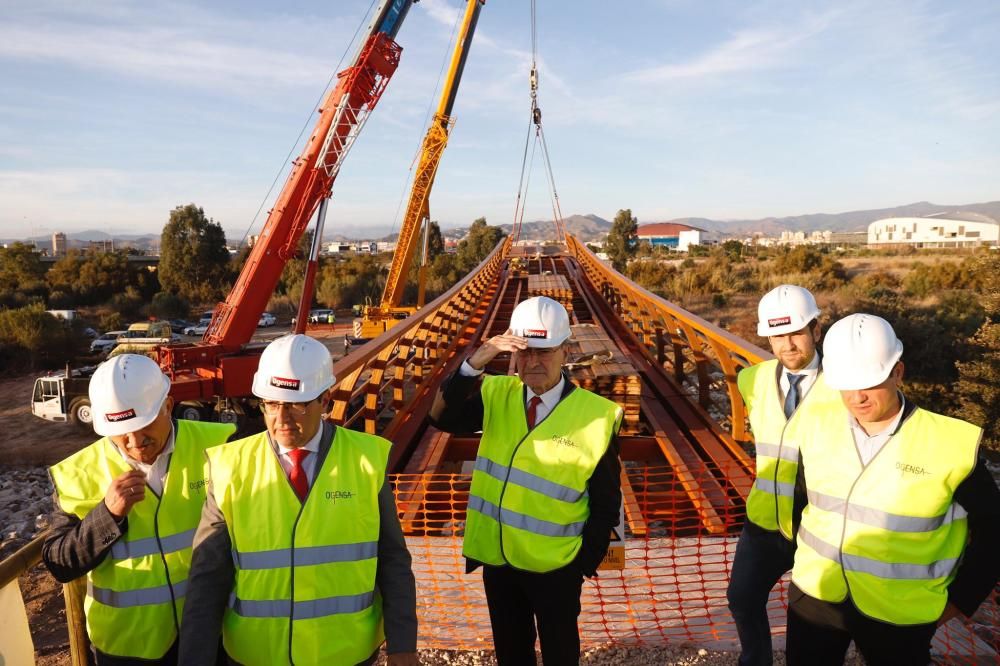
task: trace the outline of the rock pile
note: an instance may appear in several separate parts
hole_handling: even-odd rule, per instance
[[[49,514],[52,509],[52,500],[53,488],[45,466],[0,466],[0,559],[5,558],[22,546],[47,527]]]

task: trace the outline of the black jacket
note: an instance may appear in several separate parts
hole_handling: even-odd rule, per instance
[[[574,561],[569,566],[577,568],[582,574],[590,577],[594,576],[608,549],[611,531],[618,523],[622,498],[620,480],[621,467],[617,437],[614,437],[588,482],[588,488],[590,515],[583,529],[581,549]],[[483,375],[475,376],[466,376],[457,371],[446,382],[443,392],[446,408],[435,424],[442,430],[453,433],[473,433],[483,430],[484,407],[480,390]],[[581,391],[565,376],[566,382],[560,400],[576,389]],[[467,572],[473,571],[483,563],[467,558]]]

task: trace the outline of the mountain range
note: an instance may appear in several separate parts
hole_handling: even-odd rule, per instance
[[[983,216],[1000,222],[1000,201],[954,205],[942,205],[923,201],[890,208],[862,210],[831,214],[819,213],[794,216],[723,220],[695,217],[654,220],[639,220],[640,225],[657,222],[674,222],[738,237],[760,234],[775,237],[784,231],[802,231],[806,232],[828,230],[839,232],[864,231],[870,222],[889,217],[922,217],[934,215],[964,215]],[[103,231],[89,230],[67,233],[68,247],[85,247],[89,241],[102,241],[113,240],[118,243],[144,249],[159,245],[159,234],[109,234]],[[340,225],[334,233],[324,234],[324,241],[371,240],[394,240],[397,235],[389,225]],[[577,215],[564,218],[566,229],[583,241],[601,240],[611,227],[611,222],[595,214]],[[535,239],[555,238],[555,228],[552,220],[537,220],[523,223],[520,234],[522,238]],[[48,248],[51,243],[51,236],[41,236],[25,239],[0,239],[0,244],[26,240]],[[459,239],[465,235],[467,227],[449,226],[442,229],[442,233],[446,238]],[[499,225],[507,233],[511,232],[512,224]],[[227,239],[234,246],[240,239]]]

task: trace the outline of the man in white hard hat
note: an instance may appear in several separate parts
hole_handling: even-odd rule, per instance
[[[391,444],[383,438],[338,427],[322,418],[335,383],[330,352],[322,343],[302,334],[277,338],[263,352],[251,388],[263,411],[266,431],[209,451],[209,494],[195,539],[189,595],[181,638],[180,660],[185,666],[216,663],[216,637],[221,633],[228,658],[245,665],[372,664],[386,639],[390,666],[417,665],[416,646],[417,629],[415,584],[386,469]]]
[[[788,664],[807,665],[841,664],[852,639],[868,664],[929,664],[930,645],[937,626],[960,613],[970,617],[995,586],[1000,568],[1000,492],[978,454],[982,429],[967,422],[930,412],[914,405],[901,393],[903,346],[886,320],[869,314],[853,314],[831,325],[823,345],[826,382],[840,393],[845,409],[826,409],[810,426],[823,436],[802,438],[800,474],[808,490],[808,503],[802,515],[790,589],[787,646]]]
[[[757,478],[747,500],[747,517],[735,553],[727,596],[741,644],[740,666],[770,665],[772,661],[771,637],[767,607],[770,590],[793,565],[797,517],[794,492],[798,462],[797,438],[787,436],[809,418],[810,411],[838,398],[821,379],[820,357],[816,350],[821,337],[820,311],[812,294],[802,287],[784,284],[766,293],[758,305],[758,335],[767,338],[775,358],[744,369],[738,375],[737,384],[746,407],[755,442]]]
[[[170,382],[154,361],[142,355],[124,354],[102,363],[90,378],[89,391],[94,430],[102,438],[51,468],[56,507],[51,528],[43,547],[43,560],[58,581],[65,583],[87,574],[88,589],[84,605],[88,632],[98,665],[177,664],[177,637],[187,585],[192,542],[205,497],[205,449],[225,442],[236,429],[232,425],[171,420]]]
[[[432,414],[441,428],[453,432],[482,432],[470,492],[463,547],[468,573],[481,566],[499,665],[535,664],[535,637],[539,637],[544,664],[578,664],[580,644],[577,622],[583,576],[593,577],[608,548],[611,530],[618,522],[621,492],[616,438],[623,412],[615,403],[575,386],[562,371],[570,329],[568,313],[557,301],[544,297],[531,297],[514,308],[508,331],[487,341],[466,360],[441,393]],[[487,365],[501,352],[513,352],[517,376],[481,376]]]

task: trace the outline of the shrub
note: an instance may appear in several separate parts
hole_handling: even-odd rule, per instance
[[[7,373],[14,374],[19,372],[56,367],[71,359],[80,349],[82,338],[77,330],[81,325],[74,326],[46,313],[42,304],[36,304],[14,309],[0,309],[0,367]]]
[[[160,318],[183,318],[187,317],[190,310],[190,306],[186,300],[176,294],[161,291],[154,295],[148,309],[150,314]]]

